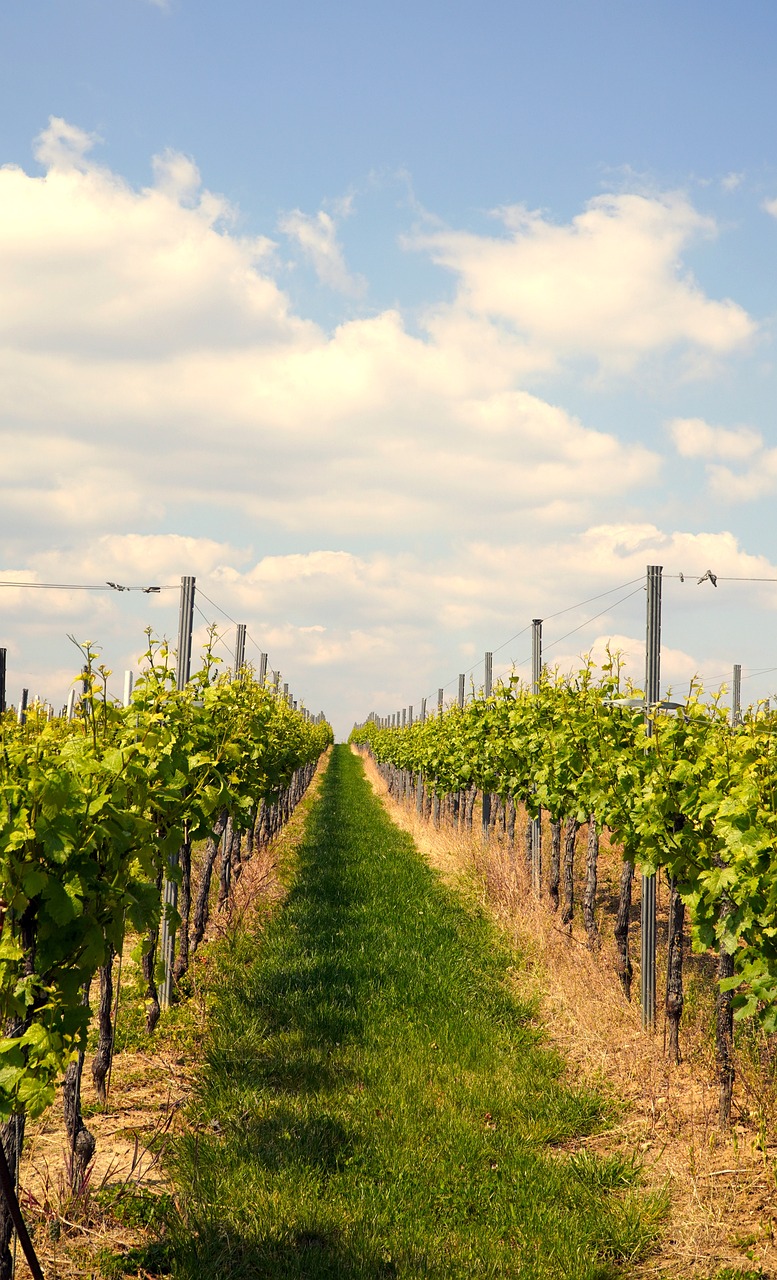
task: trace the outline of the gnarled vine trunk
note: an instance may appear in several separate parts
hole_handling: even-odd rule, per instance
[[[63,1102],[65,1125],[70,1148],[68,1169],[71,1193],[77,1196],[84,1191],[88,1167],[95,1150],[95,1139],[84,1123],[81,1110],[81,1082],[84,1060],[84,1051],[79,1051],[76,1059],[67,1067],[63,1081]]]
[[[181,919],[179,930],[179,945],[173,973],[175,982],[179,983],[188,970],[190,954],[191,878],[191,841],[187,824],[184,834],[184,839],[179,852],[179,864],[181,871],[181,882],[179,891],[178,908]]]
[[[147,1034],[152,1034],[158,1022],[161,1010],[155,972],[157,948],[159,936],[159,924],[155,924],[148,932],[146,947],[143,954],[141,966],[147,989],[146,1022]],[[157,877],[157,893],[161,896],[162,886],[162,873]]]
[[[100,1104],[105,1105],[107,1100],[107,1088],[106,1083],[112,1060],[115,1034],[112,1017],[113,997],[113,983],[112,966],[115,952],[110,947],[107,963],[100,968],[100,995],[97,1013],[98,1041],[91,1068],[93,1080]]]
[[[683,982],[683,932],[685,905],[677,890],[676,878],[670,877],[668,934],[667,977],[666,1000],[666,1014],[668,1030],[668,1051],[670,1059],[675,1063],[680,1063],[679,1029],[684,1001]]]
[[[730,1127],[733,1089],[735,1074],[733,1054],[733,994],[732,990],[722,991],[719,986],[716,995],[716,1058],[718,1069],[719,1093],[719,1122],[722,1129]],[[722,942],[719,949],[717,977],[719,983],[734,976],[734,956]],[[721,908],[721,916],[728,915],[732,908],[729,900],[724,898]]]
[[[565,925],[571,926],[574,913],[574,863],[577,833],[579,828],[579,823],[575,817],[568,817],[565,824],[564,835],[564,847],[561,921]]]
[[[562,825],[560,819],[553,818],[550,825],[551,837],[551,846],[549,870],[549,895],[553,911],[557,911],[559,906],[560,867],[561,853],[561,833]]]
[[[595,906],[598,872],[599,835],[595,814],[589,814],[586,860],[586,881],[583,899],[583,918],[589,949],[596,950],[600,945],[600,938],[595,916]]]
[[[214,824],[212,836],[208,839],[202,866],[193,923],[191,949],[196,950],[204,935],[209,916],[209,897],[213,870],[219,847],[227,822],[227,810],[222,810]],[[265,824],[265,829],[269,839],[271,818],[268,806],[262,805],[261,819]]]
[[[0,1125],[0,1137],[13,1184],[18,1187],[19,1169],[23,1146],[26,1121],[26,1116],[22,1113],[14,1116],[6,1123]],[[0,1193],[0,1280],[13,1280],[14,1264],[11,1249],[14,1227],[9,1207],[4,1196]],[[20,1034],[21,1026],[15,1033]]]
[[[89,1163],[94,1155],[95,1139],[84,1123],[81,1108],[81,1085],[85,1054],[82,1048],[74,1060],[70,1062],[65,1072],[62,1089],[65,1126],[70,1148],[68,1173],[71,1193],[75,1196],[81,1195],[85,1187]],[[91,981],[85,984],[83,992],[83,1005],[88,1007]]]
[[[633,972],[629,948],[629,934],[634,867],[630,861],[624,858],[621,874],[619,901],[614,932],[616,947],[616,971],[626,999],[630,1001]]]

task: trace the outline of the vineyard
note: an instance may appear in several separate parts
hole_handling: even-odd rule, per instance
[[[199,671],[190,672],[194,579],[183,579],[177,650],[148,636],[140,674],[117,701],[93,645],[79,646],[82,666],[62,714],[39,702],[0,713],[0,1015],[0,1280],[17,1275],[16,1244],[38,1280],[41,1230],[93,1231],[96,1109],[108,1115],[116,1045],[164,1043],[180,1012],[196,1062],[185,1118],[157,1152],[169,1188],[137,1200],[158,1217],[158,1245],[109,1251],[101,1276],[175,1274],[326,1276],[503,1274],[600,1280],[651,1254],[670,1208],[666,1181],[645,1186],[636,1154],[585,1146],[607,1131],[612,1105],[587,1079],[567,1082],[530,1027],[535,1012],[514,990],[514,955],[466,896],[450,896],[371,794],[354,753],[336,746],[328,722],[298,706],[263,653],[257,677],[245,661],[246,628],[238,626],[234,664],[222,670],[210,630]],[[776,720],[765,703],[734,716],[696,682],[681,701],[659,700],[657,672],[641,691],[626,678],[618,655],[568,675],[542,667],[537,646],[530,685],[513,675],[492,687],[489,653],[484,688],[445,707],[441,689],[435,714],[371,716],[350,734],[355,751],[371,758],[373,783],[436,837],[452,832],[469,851],[498,850],[511,890],[550,913],[567,947],[582,928],[588,956],[613,955],[622,1009],[639,994],[643,1029],[656,1030],[657,968],[662,968],[667,1057],[681,1063],[689,942],[713,977],[717,1123],[725,1133],[732,1124],[736,1019],[772,1040],[777,1029]],[[63,1110],[64,1176],[75,1208],[42,1210],[19,1177],[26,1138],[59,1106]],[[292,870],[278,872],[277,842],[315,776],[314,797],[302,809]],[[656,936],[656,881],[667,884],[661,954]],[[178,1105],[153,1100],[171,1126]],[[96,1255],[65,1251],[71,1268]],[[150,1126],[149,1153],[162,1132]]]
[[[0,1011],[6,1033],[0,1043],[0,1114],[5,1161],[0,1150],[0,1277],[12,1276],[11,1233],[16,1225],[33,1275],[41,1275],[13,1192],[27,1121],[51,1105],[64,1072],[63,1101],[71,1183],[84,1181],[95,1143],[83,1120],[80,1095],[92,986],[99,981],[95,1003],[99,1034],[91,1070],[99,1099],[105,1102],[115,1035],[114,957],[122,957],[126,937],[135,938],[144,976],[147,1031],[152,1033],[167,997],[184,979],[192,953],[203,938],[212,899],[211,885],[220,851],[218,902],[223,906],[252,851],[272,838],[299,801],[332,734],[328,724],[297,709],[273,687],[255,681],[248,667],[222,674],[209,646],[201,669],[180,688],[168,645],[150,642],[139,679],[125,707],[108,698],[106,672],[91,646],[84,646],[79,698],[71,718],[32,708],[23,717],[10,711],[0,718],[0,870],[2,925],[0,944]],[[192,846],[204,842],[198,883],[192,873]]]
[[[499,835],[531,869],[534,888],[569,925],[573,912],[573,874],[578,828],[587,824],[586,873],[582,910],[590,946],[597,946],[597,864],[600,833],[605,830],[624,856],[614,928],[618,975],[625,995],[631,999],[633,971],[631,911],[635,867],[649,880],[662,871],[670,883],[665,1004],[671,1054],[678,1059],[683,998],[683,946],[686,927],[694,949],[717,954],[718,985],[716,1027],[721,1123],[729,1122],[734,1071],[732,1056],[733,1018],[757,1018],[768,1032],[777,1028],[777,876],[772,853],[777,833],[777,734],[774,718],[762,709],[749,712],[733,728],[723,707],[694,685],[682,705],[654,706],[645,717],[641,693],[623,682],[616,658],[599,670],[589,663],[572,678],[545,672],[534,689],[512,679],[483,695],[402,728],[372,718],[352,732],[352,741],[369,749],[395,796],[410,797],[431,822],[471,828],[476,802],[482,815],[485,839]],[[544,810],[550,819],[550,849],[543,857],[538,816]],[[526,816],[525,829],[516,831],[518,813]]]

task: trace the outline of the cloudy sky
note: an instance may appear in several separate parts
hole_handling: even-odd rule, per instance
[[[566,665],[612,638],[638,671],[643,660],[645,565],[665,566],[663,681],[678,691],[696,671],[714,686],[740,661],[747,700],[777,690],[777,583],[777,544],[776,334],[777,162],[777,11],[772,0],[592,0],[477,0],[257,4],[240,0],[38,0],[0,12],[0,579],[5,582],[166,586],[160,595],[0,587],[0,643],[8,648],[8,700],[22,687],[61,704],[79,657],[67,636],[96,641],[116,673],[137,663],[145,626],[174,637],[180,575],[196,575],[198,641],[208,620],[220,623],[222,657],[229,662],[236,618],[308,707],[326,709],[341,734],[372,709],[385,713],[455,689],[458,671],[481,683],[483,650],[493,649],[498,671],[528,658],[530,619],[543,616],[548,659]]]

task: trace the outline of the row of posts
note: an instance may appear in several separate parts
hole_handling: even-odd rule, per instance
[[[644,709],[647,737],[652,735],[652,713],[660,702],[660,663],[662,607],[662,566],[653,565],[646,569],[646,655]],[[656,1018],[656,874],[643,874],[641,900],[641,1003],[643,1028],[655,1030]],[[531,880],[535,895],[540,895],[542,869],[541,816],[538,812],[531,825]],[[532,626],[531,685],[533,694],[538,694],[542,672],[542,619],[533,619]],[[741,664],[736,664],[733,670],[731,723],[734,728],[741,722]],[[405,727],[413,724],[413,707],[380,719],[383,727]],[[485,652],[484,698],[492,694],[493,674],[493,654]],[[485,792],[482,807],[482,825],[484,837],[488,836],[492,798]],[[464,707],[465,676],[460,673],[458,685],[458,707]],[[443,689],[438,689],[438,712],[443,710]],[[422,704],[422,720],[425,716],[426,699]]]
[[[190,679],[194,605],[196,582],[194,576],[184,576],[181,580],[178,639],[176,666],[176,686],[179,691],[185,689]],[[160,939],[160,952],[164,973],[160,995],[162,1007],[169,1007],[172,1001],[175,940],[175,930],[170,927],[167,908],[177,909],[178,886],[175,879],[165,876],[163,887],[163,910]],[[245,624],[237,624],[234,663],[234,679],[240,679],[245,666],[245,648],[247,629]],[[272,672],[272,685],[277,696],[282,696],[292,710],[298,710],[298,703],[290,692],[288,683],[283,683],[281,692],[281,672],[276,670]],[[268,654],[261,652],[257,683],[263,687],[267,678]],[[323,712],[313,716],[307,709],[301,708],[304,718],[316,724],[324,720]],[[169,856],[170,869],[175,870],[180,856],[177,852]]]
[[[176,661],[176,686],[179,691],[185,689],[190,679],[194,609],[196,581],[194,576],[183,576],[181,582]],[[161,995],[163,1005],[170,1006],[172,991],[175,934],[168,924],[166,907],[177,908],[177,881],[165,875],[163,889],[163,913],[161,927],[160,947],[164,973]],[[234,669],[234,676],[238,680],[245,667],[246,624],[237,624]],[[299,705],[290,692],[288,683],[283,684],[281,694],[281,671],[272,671],[272,683],[276,694],[283,697],[290,707],[297,711]],[[0,647],[0,715],[7,710],[6,692],[7,650]],[[123,703],[125,707],[130,704],[133,685],[133,672],[127,671],[124,678]],[[66,710],[67,720],[73,720],[78,698],[76,687],[72,687],[69,692]],[[261,652],[257,682],[263,687],[267,680],[268,654]],[[28,689],[23,689],[17,711],[19,723],[24,723],[28,707]],[[324,718],[323,712],[313,717],[307,709],[301,708],[304,718],[319,724]],[[178,863],[178,853],[170,856],[170,869],[174,870]]]

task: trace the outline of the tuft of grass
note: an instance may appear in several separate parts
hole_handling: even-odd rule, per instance
[[[102,1280],[122,1280],[126,1276],[148,1277],[169,1275],[171,1271],[169,1248],[166,1243],[154,1241],[148,1244],[119,1252],[103,1246],[97,1253],[94,1262],[99,1269],[98,1273]]]
[[[592,1185],[597,1185],[606,1190],[617,1190],[637,1186],[641,1180],[642,1164],[634,1155],[627,1157],[617,1154],[602,1157],[592,1152],[586,1147],[570,1156],[569,1167],[578,1177]]]
[[[188,1132],[174,1147],[179,1214],[169,1216],[171,1272],[177,1277],[304,1277],[308,1280],[423,1276],[435,1280],[486,1278],[606,1280],[648,1249],[666,1209],[666,1197],[640,1195],[636,1165],[547,1149],[600,1130],[609,1117],[609,1105],[588,1087],[569,1087],[558,1054],[542,1045],[533,1007],[511,993],[510,969],[517,961],[480,910],[470,909],[432,873],[408,838],[390,822],[364,780],[361,762],[344,747],[335,749],[298,853],[297,870],[286,901],[259,939],[236,930],[211,951],[209,1019]]]
[[[162,1225],[173,1207],[172,1198],[168,1193],[155,1192],[134,1184],[124,1182],[109,1185],[95,1192],[94,1199],[99,1208],[115,1222],[134,1229],[152,1230]]]

